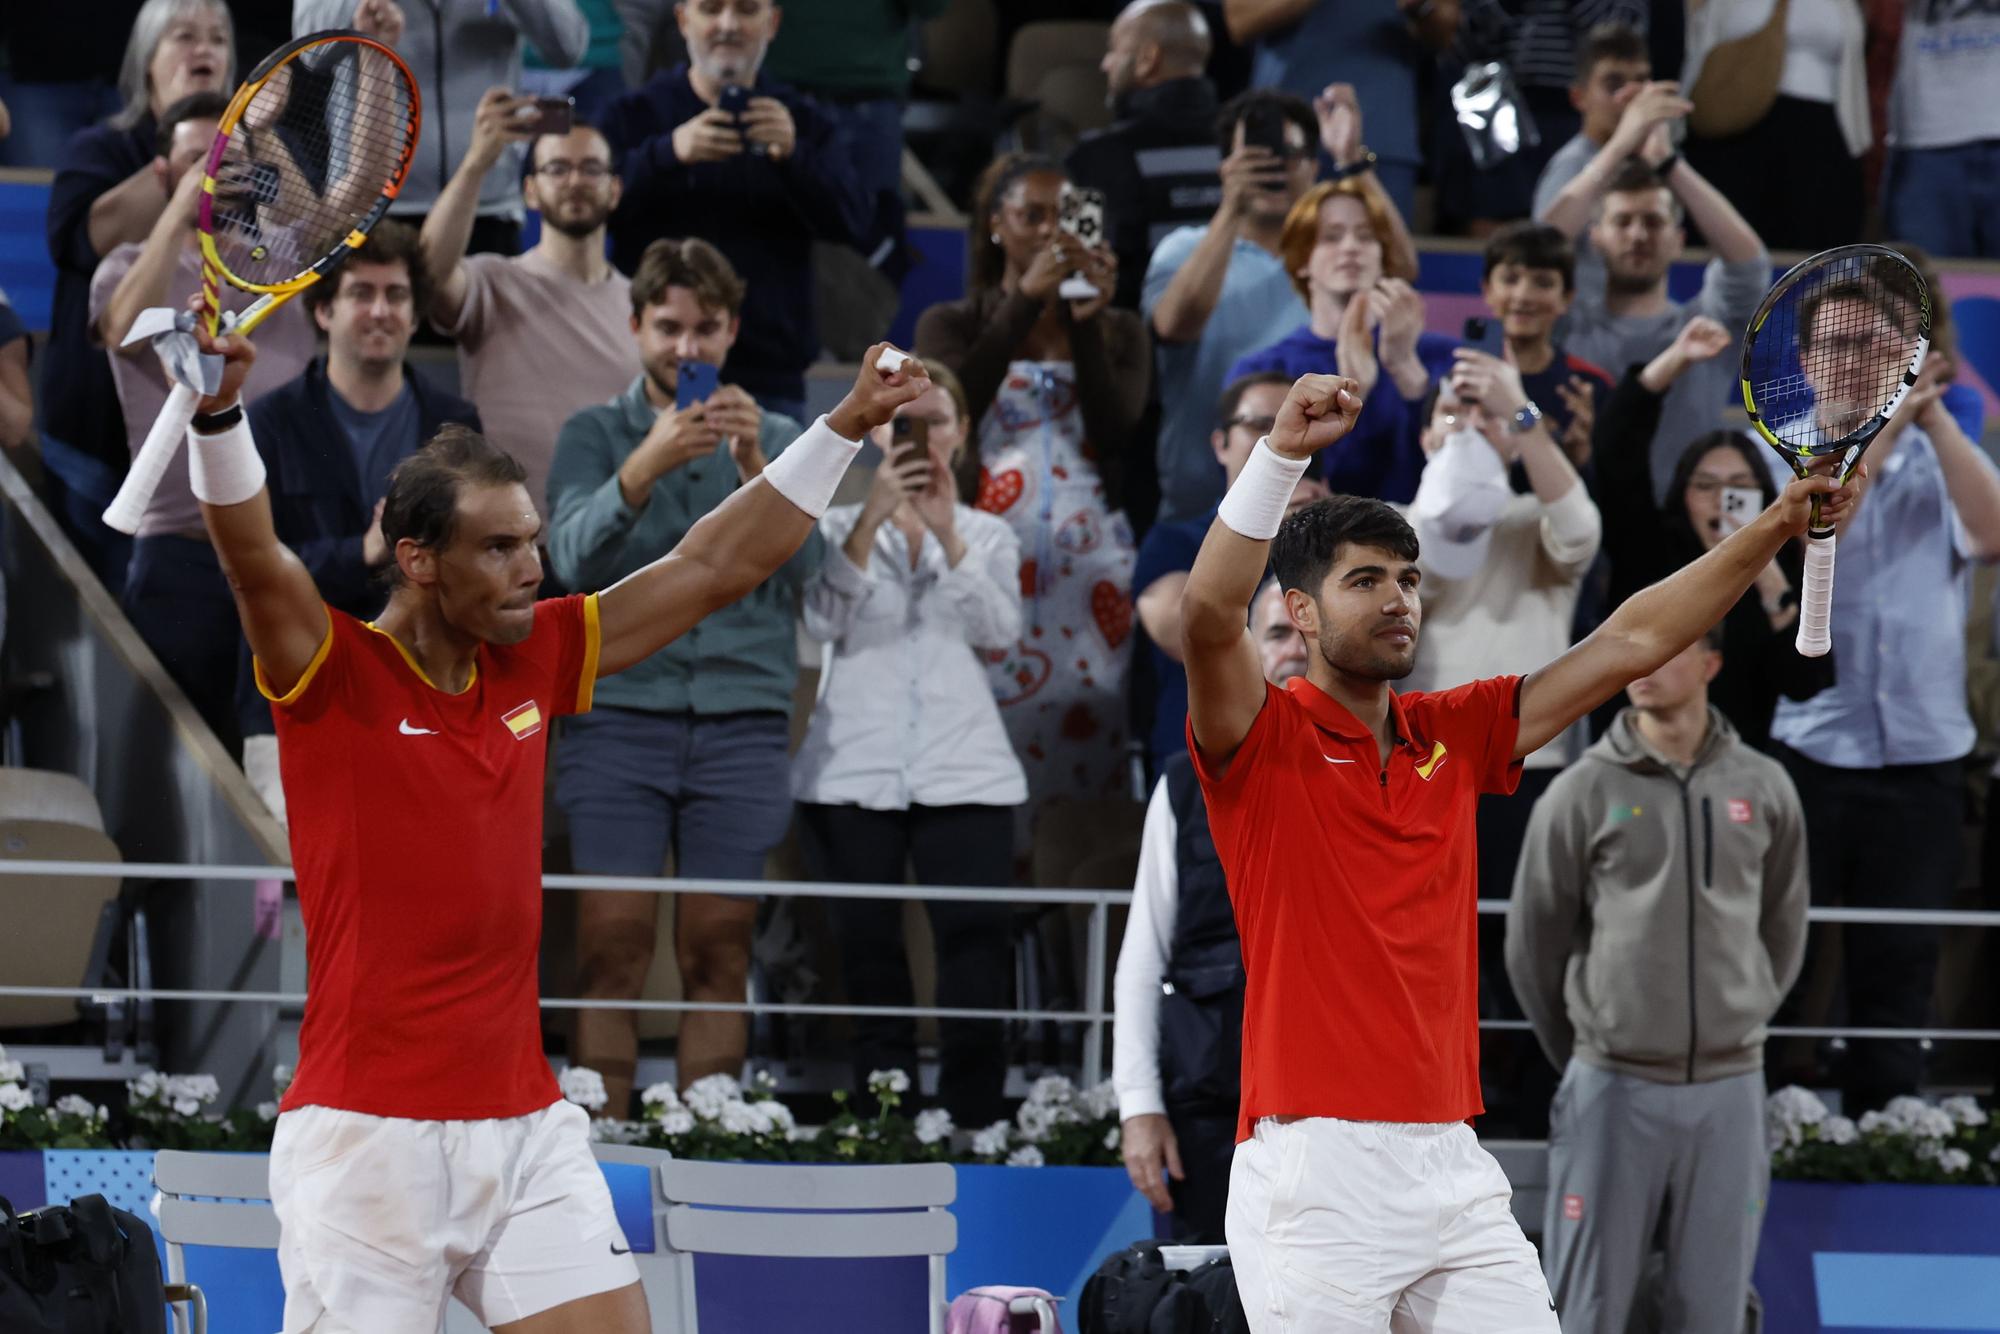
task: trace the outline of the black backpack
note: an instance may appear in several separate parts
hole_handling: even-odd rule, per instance
[[[1167,1270],[1158,1252],[1162,1242],[1150,1240],[1136,1243],[1106,1259],[1084,1285],[1076,1310],[1078,1334],[1150,1334],[1152,1314],[1164,1297],[1184,1279],[1181,1273]]]
[[[111,1207],[102,1195],[88,1195],[66,1206],[54,1205],[20,1216],[0,1197],[0,1329],[9,1334],[165,1334],[166,1320],[159,1260],[150,1226],[134,1215]]]
[[[1249,1334],[1249,1328],[1236,1287],[1231,1260],[1222,1256],[1180,1276],[1182,1281],[1169,1288],[1152,1314],[1147,1334]]]

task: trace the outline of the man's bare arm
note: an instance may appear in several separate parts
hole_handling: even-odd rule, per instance
[[[1762,515],[1677,572],[1628,599],[1591,635],[1527,677],[1521,689],[1519,728],[1513,757],[1526,757],[1637,678],[1652,673],[1720,621],[1789,539],[1805,533],[1813,494],[1827,495],[1822,518],[1835,524],[1843,518],[1859,492],[1855,484],[1837,490],[1829,477],[1818,475],[1793,482]]]
[[[613,585],[599,598],[599,676],[618,672],[659,650],[712,612],[739,600],[771,576],[805,541],[818,521],[770,482],[769,468],[696,523],[671,552]],[[911,358],[891,374],[876,366],[887,346],[879,343],[866,354],[854,388],[826,418],[825,429],[854,448],[872,428],[888,422],[898,406],[920,397],[931,385],[922,363]],[[815,424],[792,449],[838,448]]]

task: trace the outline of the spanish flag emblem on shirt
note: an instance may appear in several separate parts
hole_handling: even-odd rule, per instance
[[[1415,765],[1415,772],[1422,778],[1427,781],[1431,778],[1433,773],[1445,759],[1447,751],[1444,742],[1438,741],[1433,744],[1430,756]]]
[[[517,740],[525,740],[542,730],[543,719],[536,701],[530,700],[503,714],[501,720]]]

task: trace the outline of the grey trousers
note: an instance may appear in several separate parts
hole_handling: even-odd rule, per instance
[[[1742,1329],[1769,1183],[1762,1071],[1706,1083],[1664,1085],[1571,1060],[1552,1104],[1548,1201],[1542,1245],[1544,1264],[1564,1329],[1586,1334],[1626,1334],[1649,1253],[1658,1245],[1666,1257],[1659,1334],[1733,1334]]]

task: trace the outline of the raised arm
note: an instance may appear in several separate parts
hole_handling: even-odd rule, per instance
[[[1826,495],[1823,516],[1831,524],[1844,520],[1859,491],[1855,483],[1836,489],[1831,478],[1819,474],[1793,481],[1762,515],[1680,570],[1627,599],[1593,634],[1526,678],[1522,687],[1515,759],[1527,756],[1638,677],[1651,673],[1720,621],[1789,539],[1805,533],[1812,495]]]
[[[472,139],[465,156],[426,216],[420,235],[423,262],[435,283],[427,314],[443,331],[456,332],[469,288],[463,262],[476,220],[482,182],[510,144],[532,140],[532,132],[524,129],[520,111],[533,106],[534,98],[515,95],[502,86],[485,91],[476,109]]]
[[[1344,437],[1353,427],[1363,404],[1354,381],[1340,376],[1306,375],[1293,384],[1269,435],[1259,442],[1226,497],[1196,557],[1181,596],[1182,654],[1188,677],[1190,717],[1196,742],[1217,772],[1228,762],[1249,732],[1265,699],[1266,683],[1245,613],[1268,564],[1270,543],[1286,511],[1286,501],[1313,454]]]
[[[867,351],[855,385],[839,405],[753,479],[694,525],[672,551],[601,593],[599,675],[611,675],[654,653],[712,612],[745,596],[772,575],[810,535],[866,432],[892,418],[895,408],[920,396],[931,384],[921,362],[911,359],[891,374],[876,367],[888,344],[878,344]]]
[[[118,280],[92,330],[100,342],[115,355],[154,355],[149,345],[140,342],[128,350],[120,346],[143,310],[166,305],[172,298],[170,291],[182,251],[192,231],[203,173],[190,169],[183,174],[168,204],[148,234],[134,262]]]
[[[1266,148],[1244,144],[1242,124],[1237,124],[1234,148],[1221,164],[1222,200],[1198,243],[1170,279],[1157,299],[1150,303],[1150,322],[1154,335],[1163,343],[1182,344],[1198,341],[1219,300],[1234,247],[1243,227],[1254,190],[1285,187],[1286,166]]]
[[[1686,116],[1692,107],[1672,82],[1664,81],[1635,86],[1613,133],[1585,167],[1559,191],[1542,211],[1538,220],[1559,229],[1574,240],[1587,229],[1597,200],[1605,193],[1623,161],[1646,148],[1656,129]],[[1671,148],[1658,149],[1661,157]]]
[[[224,357],[224,372],[217,394],[197,402],[197,427],[190,431],[190,476],[211,541],[230,586],[244,632],[267,685],[275,694],[284,695],[303,678],[331,629],[321,595],[303,563],[277,536],[262,464],[240,401],[241,388],[256,357],[248,338],[228,335],[212,343],[199,321],[196,339]],[[225,417],[218,429],[201,430],[204,417]]]
[[[589,23],[575,0],[504,0],[505,9],[527,41],[532,44],[550,68],[571,68],[578,65],[586,53],[590,35]]]
[[[1688,218],[1700,231],[1718,257],[1729,263],[1745,263],[1765,258],[1767,254],[1764,244],[1752,226],[1726,197],[1702,176],[1683,158],[1676,158],[1664,177],[1664,182],[1685,208]]]

